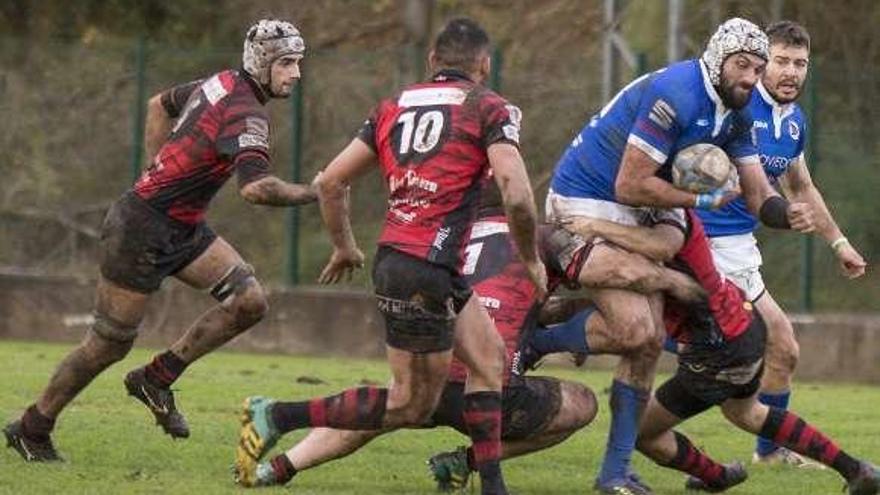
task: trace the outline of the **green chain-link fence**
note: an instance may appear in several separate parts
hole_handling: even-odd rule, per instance
[[[92,276],[96,273],[96,233],[106,206],[129,186],[142,159],[138,145],[143,123],[138,113],[146,97],[166,87],[239,65],[238,49],[178,48],[135,40],[29,46],[19,39],[3,39],[0,45],[0,111],[4,116],[0,139],[0,267],[41,273]],[[304,78],[297,98],[271,102],[274,171],[283,178],[308,181],[348,142],[377,99],[423,75],[411,48],[392,48],[368,51],[339,50],[310,52],[303,66]],[[872,221],[880,183],[880,169],[876,157],[877,70],[868,67],[855,78],[836,61],[815,58],[813,88],[804,101],[811,119],[811,163],[815,178],[846,234],[871,262],[880,252],[880,225]],[[522,54],[505,52],[504,70],[493,75],[505,96],[524,110],[523,148],[541,204],[550,170],[567,143],[600,104],[599,50],[593,48],[523,60]],[[261,277],[277,284],[313,281],[330,252],[316,206],[310,205],[297,210],[252,206],[238,198],[234,184],[223,189],[209,211],[209,223],[256,266]],[[880,310],[877,276],[850,283],[837,274],[829,248],[815,241],[811,259],[800,235],[761,232],[767,284],[784,306],[795,308],[811,303],[818,310]],[[385,208],[385,193],[377,173],[360,181],[353,193],[355,230],[363,248],[371,252]],[[366,269],[355,283],[366,281]]]

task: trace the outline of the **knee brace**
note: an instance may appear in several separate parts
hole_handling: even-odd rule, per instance
[[[99,313],[94,314],[95,321],[90,330],[100,337],[113,342],[122,343],[128,343],[134,341],[137,335],[137,325],[130,325],[122,323],[106,315]]]
[[[229,305],[236,296],[242,293],[246,290],[247,286],[256,281],[252,265],[245,263],[231,267],[210,290],[210,294],[218,301],[225,306]]]

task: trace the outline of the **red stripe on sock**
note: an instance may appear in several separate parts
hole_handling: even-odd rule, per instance
[[[815,434],[815,430],[809,425],[805,425],[802,430],[797,442],[794,450],[797,452],[805,452],[813,439]]]
[[[339,415],[346,424],[354,424],[357,419],[358,404],[357,389],[352,388],[344,391],[340,407]]]
[[[317,427],[327,426],[327,417],[324,399],[320,398],[318,399],[314,399],[310,401],[308,406],[309,410],[310,426]]]
[[[482,441],[473,443],[474,461],[475,466],[478,470],[482,464],[500,459],[501,451],[501,444],[500,439],[494,441],[490,440]]]
[[[826,464],[830,466],[841,452],[839,447],[833,442],[828,442],[823,450],[822,455],[821,461]]]
[[[779,444],[789,444],[788,439],[796,423],[798,418],[792,414],[786,412],[782,423],[773,440]]]

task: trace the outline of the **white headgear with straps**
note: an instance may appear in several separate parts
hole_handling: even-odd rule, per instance
[[[706,67],[711,83],[716,86],[720,84],[722,66],[726,58],[735,53],[744,52],[753,54],[766,60],[769,58],[769,43],[767,35],[756,24],[741,18],[732,18],[722,23],[709,40],[702,56],[702,61]]]
[[[262,19],[249,28],[245,37],[242,57],[243,69],[263,85],[269,84],[271,66],[273,62],[281,56],[295,54],[302,55],[305,50],[305,43],[298,29],[292,24],[286,21],[271,19]]]

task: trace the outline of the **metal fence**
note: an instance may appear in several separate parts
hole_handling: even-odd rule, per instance
[[[96,233],[105,208],[133,182],[143,160],[140,146],[145,98],[164,88],[238,65],[240,53],[235,49],[179,48],[133,40],[74,43],[58,41],[46,46],[32,47],[16,39],[3,39],[0,48],[0,173],[5,179],[0,185],[0,265],[5,269],[90,277],[96,273]],[[408,47],[369,51],[343,50],[310,53],[303,66],[304,79],[293,99],[270,103],[273,127],[273,161],[276,173],[283,178],[309,180],[352,136],[377,99],[422,76],[421,56]],[[811,117],[811,166],[816,180],[849,238],[872,260],[880,253],[880,227],[870,220],[880,185],[880,170],[875,156],[877,72],[864,70],[856,79],[834,61],[818,59],[813,69],[813,83],[804,103]],[[523,148],[540,201],[546,189],[546,179],[563,148],[600,104],[599,50],[592,48],[525,60],[496,52],[496,67],[504,67],[493,76],[502,93],[524,110]],[[207,216],[214,229],[238,248],[256,267],[262,278],[279,284],[313,281],[330,252],[326,236],[322,234],[317,206],[312,205],[296,210],[252,206],[239,199],[234,186],[223,189]],[[797,235],[761,232],[768,286],[785,306],[831,310],[867,311],[880,309],[878,279],[873,273],[865,280],[849,283],[836,274],[831,253],[820,241],[810,244]],[[376,175],[360,182],[353,193],[355,230],[363,248],[372,249],[385,208],[385,190]]]

